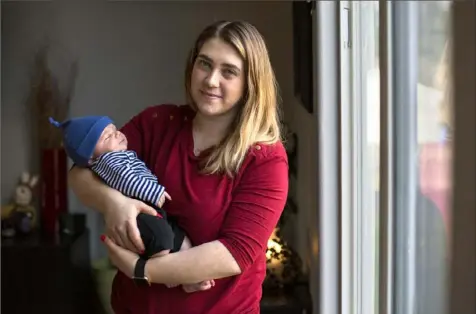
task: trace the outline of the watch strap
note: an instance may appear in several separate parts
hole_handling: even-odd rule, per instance
[[[134,277],[137,278],[145,278],[145,268],[146,260],[139,258],[136,263],[134,271]]]

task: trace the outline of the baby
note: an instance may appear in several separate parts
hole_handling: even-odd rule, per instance
[[[163,186],[159,184],[158,180],[146,166],[144,162],[139,159],[134,151],[128,149],[128,144],[126,136],[118,130],[109,117],[105,116],[87,116],[85,117],[75,118],[59,123],[50,117],[50,123],[62,130],[64,150],[77,166],[88,167],[93,171],[107,184],[127,196],[138,199],[154,207],[158,213],[157,217],[147,214],[140,213],[137,217],[138,228],[146,250],[140,256],[146,259],[151,257],[162,256],[174,252],[191,248],[191,242],[172,217],[168,217],[162,206],[166,200],[172,199]],[[185,291],[190,292],[207,289],[215,284],[212,280],[190,285],[182,285]]]

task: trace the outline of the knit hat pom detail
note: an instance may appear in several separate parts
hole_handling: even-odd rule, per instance
[[[55,120],[51,117],[49,117],[49,122],[56,127],[60,128],[59,127],[62,125],[57,121]]]

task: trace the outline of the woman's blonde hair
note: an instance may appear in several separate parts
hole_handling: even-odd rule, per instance
[[[219,38],[234,48],[243,59],[245,70],[245,89],[241,101],[237,104],[240,108],[230,131],[221,142],[206,153],[202,165],[202,171],[209,174],[220,173],[225,173],[231,176],[238,171],[250,147],[256,143],[271,144],[281,141],[280,122],[280,113],[278,103],[278,85],[273,71],[264,39],[255,27],[249,23],[242,21],[221,21],[213,24],[204,29],[198,37],[189,55],[185,75],[185,85],[187,101],[195,111],[196,107],[191,95],[191,77],[195,61],[204,43],[211,39]]]

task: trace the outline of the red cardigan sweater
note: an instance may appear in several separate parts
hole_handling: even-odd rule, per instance
[[[163,207],[169,214],[178,218],[179,225],[184,229],[194,245],[198,245],[218,239],[228,249],[239,265],[242,271],[240,275],[216,280],[216,285],[209,290],[187,294],[180,287],[168,288],[161,284],[154,284],[148,288],[135,286],[131,279],[127,278],[119,271],[113,282],[111,302],[116,313],[204,314],[220,314],[259,313],[259,302],[261,298],[261,286],[266,273],[266,265],[265,252],[268,240],[284,208],[288,190],[288,170],[287,157],[282,144],[270,145],[256,145],[251,148],[237,176],[232,179],[226,176],[210,175],[202,175],[197,170],[197,159],[193,154],[193,142],[191,122],[195,112],[188,106],[160,105],[147,108],[128,122],[122,129],[129,141],[129,148],[136,151],[138,155],[157,176],[173,199]]]

